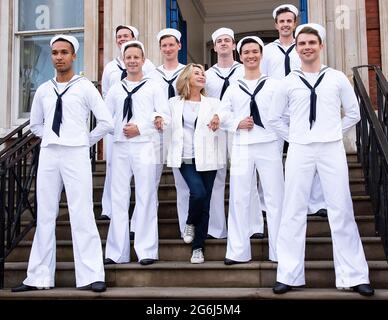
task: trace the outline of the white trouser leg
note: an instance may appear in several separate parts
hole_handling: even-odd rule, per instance
[[[111,185],[112,181],[111,170],[111,164],[113,144],[113,135],[109,134],[108,134],[104,137],[105,141],[105,145],[106,151],[105,150],[106,164],[106,173],[105,177],[103,193],[101,203],[102,201],[102,215],[107,215],[105,216],[111,217],[112,208],[111,201],[112,201],[111,196]]]
[[[79,287],[87,285],[97,281],[104,281],[105,277],[103,262],[103,257],[101,241],[95,220],[93,209],[93,194],[91,165],[89,157],[89,147],[62,147],[61,172],[64,184],[68,203],[72,237],[76,279],[76,286]]]
[[[358,229],[355,221],[353,207],[349,185],[348,170],[345,151],[342,140],[334,142],[328,143],[322,143],[317,150],[318,155],[319,153],[317,168],[321,181],[328,209],[328,218],[332,237],[334,262],[336,277],[336,287],[349,287],[369,282],[368,267]]]
[[[246,145],[234,145],[232,150],[230,174],[230,195],[228,221],[228,232],[226,258],[237,261],[244,262],[251,260],[250,230],[250,216],[250,198],[253,174],[254,162],[250,154],[250,146]]]
[[[223,168],[218,170],[216,176],[213,187],[211,199],[210,204],[209,217],[210,215],[209,221],[208,234],[216,238],[226,238],[227,236],[226,222],[224,205],[225,201],[225,183],[227,171],[227,165]]]
[[[273,261],[277,261],[276,247],[279,225],[281,220],[284,191],[284,183],[282,159],[278,151],[278,144],[277,140],[272,142],[264,143],[259,143],[252,146],[252,155],[255,160],[255,165],[259,173],[263,188],[263,193],[267,209],[267,214],[266,214],[268,229],[269,255],[269,259]]]
[[[323,191],[321,185],[320,179],[317,171],[314,176],[309,202],[309,212],[311,213],[315,213],[319,210],[322,209],[326,209],[326,205],[324,196],[323,195]]]
[[[250,236],[256,233],[264,233],[264,221],[262,211],[261,203],[259,198],[258,187],[258,183],[257,179],[256,168],[253,168],[253,176],[251,186],[249,215],[250,223],[249,221],[250,229]]]
[[[112,209],[113,209],[108,232],[105,251],[105,257],[111,259],[117,263],[125,263],[130,261],[130,248],[129,225],[129,218],[128,213],[131,190],[130,184],[133,174],[130,143],[120,142],[113,143],[112,161]]]
[[[172,168],[173,173],[175,182],[176,193],[177,197],[177,209],[179,225],[180,230],[181,234],[181,237],[183,237],[184,227],[185,229],[186,221],[188,216],[189,200],[190,191],[178,168]]]
[[[133,170],[135,182],[136,219],[135,230],[134,247],[138,260],[147,259],[158,259],[158,229],[157,206],[156,165],[153,158],[154,150],[154,144],[151,142],[145,142],[140,146],[136,143],[131,144],[132,148],[131,153],[131,163]]]
[[[22,282],[27,285],[41,287],[55,287],[56,250],[56,239],[55,234],[56,220],[61,192],[63,187],[62,179],[60,175],[59,164],[61,156],[58,151],[58,146],[48,146],[40,150],[39,162],[37,176],[37,224],[28,265],[27,278]]]
[[[312,182],[316,170],[315,157],[313,150],[309,145],[303,145],[291,143],[289,145],[285,167],[285,192],[281,220],[278,233],[277,248],[278,263],[277,276],[277,281],[290,285],[296,286],[305,285],[305,280],[304,266],[307,217],[307,211]]]

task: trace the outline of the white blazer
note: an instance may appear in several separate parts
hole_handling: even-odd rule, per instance
[[[207,97],[201,95],[201,100],[198,115],[196,127],[194,134],[194,150],[195,162],[197,171],[204,171],[217,170],[223,168],[226,162],[226,133],[219,129],[214,132],[207,126],[215,114],[219,113],[220,103],[219,99]],[[168,148],[167,161],[167,166],[181,168],[183,149],[183,126],[182,121],[184,101],[179,95],[168,100],[171,114],[171,137]]]

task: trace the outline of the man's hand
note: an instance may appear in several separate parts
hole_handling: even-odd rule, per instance
[[[136,137],[136,136],[140,135],[140,133],[136,124],[131,123],[127,123],[124,127],[123,130],[123,134],[124,132],[125,137],[130,138]]]
[[[208,126],[211,130],[216,131],[218,128],[219,130],[220,120],[219,118],[218,115],[214,115],[211,121],[209,122]]]
[[[163,130],[164,122],[163,118],[161,116],[157,116],[156,118],[155,116],[154,124],[155,128],[159,131],[162,131]]]
[[[249,116],[251,117],[248,117],[241,121],[238,126],[238,129],[244,129],[251,130],[254,126],[254,124],[253,117]]]

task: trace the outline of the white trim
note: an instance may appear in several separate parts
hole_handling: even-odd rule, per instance
[[[8,86],[0,88],[0,93],[6,92],[0,96],[0,102],[3,102],[0,107],[0,111],[1,119],[8,119],[5,124],[0,119],[0,135],[9,128],[14,128],[24,123],[29,118],[23,118],[19,117],[19,83],[20,79],[19,75],[20,65],[20,38],[25,36],[44,35],[48,35],[66,32],[76,33],[84,33],[84,75],[94,82],[98,79],[98,17],[99,13],[98,8],[98,0],[84,0],[84,27],[61,28],[45,30],[36,30],[18,31],[18,0],[1,1],[2,13],[6,10],[8,15],[1,16],[1,23],[13,26],[7,30],[2,27],[9,39],[8,49],[12,45],[12,50],[5,49],[0,51],[0,58],[6,59],[10,62],[1,64],[6,66],[7,82]],[[0,44],[5,46],[5,42],[0,39]],[[85,48],[96,48],[92,50],[88,50]],[[6,53],[13,52],[7,57]],[[3,112],[1,108],[7,108]],[[6,94],[7,90],[9,93],[8,97]],[[8,101],[4,101],[7,97]],[[13,6],[13,11],[10,6]]]
[[[11,89],[10,82],[12,70],[11,62],[12,56],[11,50],[12,42],[12,37],[10,36],[12,29],[10,28],[12,20],[12,1],[1,1],[0,5],[0,63],[1,67],[0,72],[0,83],[2,84],[0,87],[0,138],[9,132],[10,124]]]

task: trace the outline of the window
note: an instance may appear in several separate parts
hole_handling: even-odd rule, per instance
[[[70,33],[78,39],[80,46],[74,66],[75,73],[84,73],[84,1],[78,0],[15,0],[16,15],[15,20],[15,69],[18,73],[14,81],[17,94],[15,103],[18,107],[16,118],[27,118],[29,114],[32,101],[37,88],[44,82],[53,77],[55,71],[51,62],[51,51],[49,45],[49,41],[53,35],[61,33]]]

